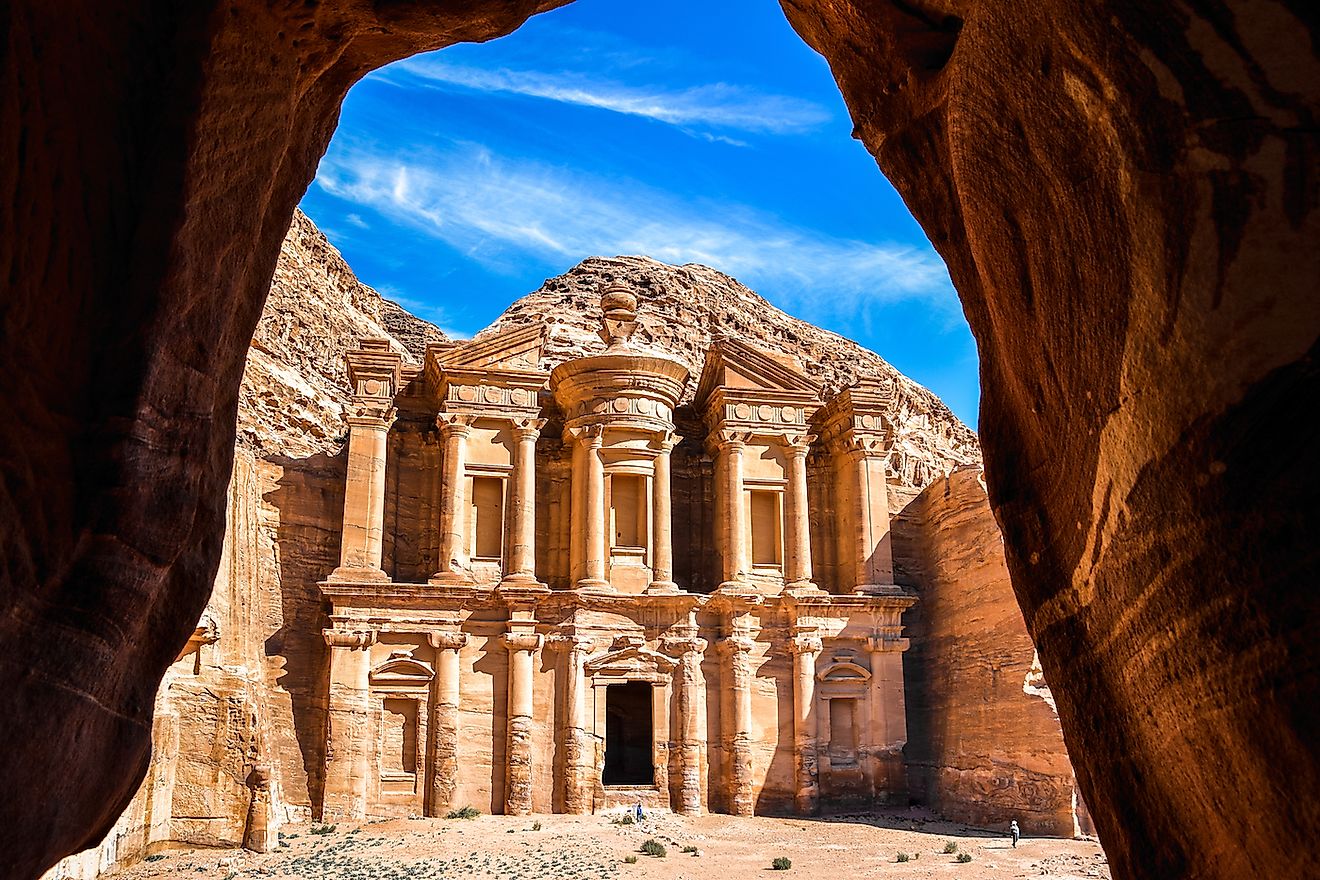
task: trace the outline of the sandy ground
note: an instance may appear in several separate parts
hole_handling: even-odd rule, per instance
[[[1049,878],[1075,880],[1111,877],[1103,853],[1095,841],[1027,838],[1014,849],[1006,838],[929,818],[916,812],[809,820],[769,818],[740,819],[719,815],[690,818],[662,814],[633,826],[614,824],[609,816],[483,816],[472,820],[406,819],[339,825],[327,833],[312,833],[327,826],[285,826],[280,850],[263,856],[234,850],[195,849],[167,851],[114,876],[118,880],[160,877],[229,878],[316,878],[326,880],[430,880],[468,878],[479,880],[672,880],[706,878],[733,880],[879,878]],[[665,857],[646,856],[638,850],[647,839],[655,839],[668,849]],[[943,850],[950,841],[973,859],[965,864]],[[791,869],[775,872],[770,864],[779,855],[791,859]],[[897,861],[900,851],[909,855],[907,862]]]

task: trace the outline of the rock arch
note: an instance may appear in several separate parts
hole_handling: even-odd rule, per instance
[[[1118,877],[1297,875],[1320,822],[1317,696],[1318,474],[1310,458],[1320,313],[1320,214],[1316,183],[1320,21],[1312,3],[1227,0],[1202,5],[949,0],[783,0],[790,22],[830,63],[864,141],[948,263],[980,348],[987,478],[1017,592],[1054,691],[1079,778]],[[32,876],[64,854],[95,842],[129,798],[146,762],[152,696],[162,672],[191,634],[219,559],[239,374],[284,231],[333,129],[342,95],[367,71],[415,52],[502,35],[561,0],[310,1],[74,4],[19,0],[0,11],[0,376],[0,609],[0,714],[8,734],[0,771],[7,797],[0,837],[13,877]]]

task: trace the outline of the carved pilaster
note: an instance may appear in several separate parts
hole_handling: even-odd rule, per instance
[[[432,721],[431,784],[426,806],[428,816],[441,817],[453,807],[453,798],[458,776],[458,753],[461,694],[461,679],[460,652],[468,643],[467,634],[457,631],[443,630],[428,633],[428,641],[436,651],[436,672],[433,682],[432,707]]]
[[[662,641],[662,648],[666,653],[679,659],[675,671],[679,713],[680,740],[679,744],[680,776],[679,797],[674,810],[685,815],[700,815],[702,810],[702,782],[705,746],[704,729],[704,715],[705,683],[700,664],[708,645],[707,640],[694,636],[669,636]]]
[[[505,815],[528,815],[532,805],[531,776],[534,654],[543,646],[544,638],[539,633],[511,632],[503,635],[503,642],[509,652],[509,684],[508,688]]]
[[[718,650],[725,656],[731,691],[731,716],[726,722],[725,740],[728,757],[728,774],[726,782],[726,797],[732,815],[750,816],[754,815],[754,790],[752,774],[751,743],[751,704],[752,674],[750,654],[755,645],[752,639],[739,636],[729,636],[718,641]]]
[[[591,814],[593,778],[596,764],[594,743],[586,727],[586,684],[584,666],[591,649],[591,639],[575,635],[556,635],[546,640],[546,647],[563,653],[565,676],[562,692],[564,696],[564,711],[563,744],[565,759],[564,798],[563,813],[579,815]]]
[[[819,809],[818,733],[815,698],[815,662],[823,647],[821,639],[809,634],[800,634],[789,641],[789,650],[794,654],[794,735],[796,782],[795,806],[799,815],[815,815]]]
[[[466,444],[471,432],[473,417],[466,414],[445,412],[436,415],[436,423],[442,436],[443,448],[439,534],[439,569],[429,580],[440,583],[463,583],[469,580],[468,542],[466,532],[467,517],[465,507],[466,475]]]

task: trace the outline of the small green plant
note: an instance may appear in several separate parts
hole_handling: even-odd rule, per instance
[[[531,831],[538,831],[542,830],[542,823],[539,821],[535,821],[532,826]]]
[[[635,824],[634,816],[631,811],[625,813],[620,817],[615,818],[611,823],[618,825],[631,825]]]
[[[958,844],[953,841],[947,841],[944,845],[943,852],[946,854],[952,854],[958,852]]]
[[[904,863],[909,862],[911,858],[909,854],[905,852],[899,852],[896,856],[896,861],[900,863]]]
[[[327,835],[333,833],[336,829],[338,825],[328,824],[314,824],[310,829],[310,833],[316,835]]]
[[[637,855],[629,855],[624,858],[624,862],[628,864],[636,864],[638,860]]]
[[[775,858],[772,863],[772,869],[779,871],[783,871],[791,869],[792,863],[790,859],[786,857],[781,856]]]
[[[452,819],[475,819],[481,815],[477,809],[470,804],[459,809],[450,811],[445,818]]]
[[[647,840],[641,845],[640,850],[643,854],[658,858],[662,858],[667,856],[667,849],[657,840],[652,838]]]
[[[969,863],[973,860],[973,856],[969,853],[964,852],[957,855],[956,860],[959,863]]]
[[[682,847],[682,852],[686,854],[694,854],[694,855],[698,853],[698,848],[695,846],[690,845]]]
[[[145,861],[150,862],[154,862],[165,859],[166,855],[162,853],[156,853],[154,854],[148,855],[145,857]]]

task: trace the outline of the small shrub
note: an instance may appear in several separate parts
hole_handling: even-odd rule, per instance
[[[469,805],[456,810],[452,810],[447,814],[446,818],[451,819],[475,819],[481,815],[479,811],[474,807]]]
[[[779,871],[790,870],[793,864],[789,858],[780,856],[774,859],[772,863],[772,869]]]
[[[636,823],[632,812],[630,811],[625,813],[620,817],[615,818],[611,823],[618,825],[632,825]]]
[[[946,854],[952,854],[958,852],[958,844],[953,841],[947,841],[944,846],[943,851]]]
[[[532,831],[538,831],[542,830],[542,823],[539,821],[535,821],[532,826]]]
[[[310,829],[310,833],[316,835],[327,835],[332,833],[336,830],[337,826],[332,824],[330,825],[323,824],[319,825],[314,824]]]
[[[165,859],[166,855],[162,853],[156,853],[145,856],[145,861],[150,862],[154,862]]]
[[[281,835],[283,839],[288,840],[293,840],[298,838],[299,834],[295,833],[291,833],[293,834]]]
[[[690,845],[682,847],[682,852],[686,854],[694,854],[694,855],[698,853],[698,847]]]
[[[662,858],[667,856],[667,849],[658,841],[652,838],[644,842],[641,846],[640,851],[646,855],[658,858]]]
[[[969,863],[973,860],[973,856],[969,853],[964,852],[957,855],[956,861],[959,863]]]
[[[896,861],[900,863],[905,863],[909,861],[911,857],[908,853],[904,852],[899,852],[896,856]]]
[[[628,855],[624,860],[625,863],[630,864],[636,864],[639,858],[635,855]]]

